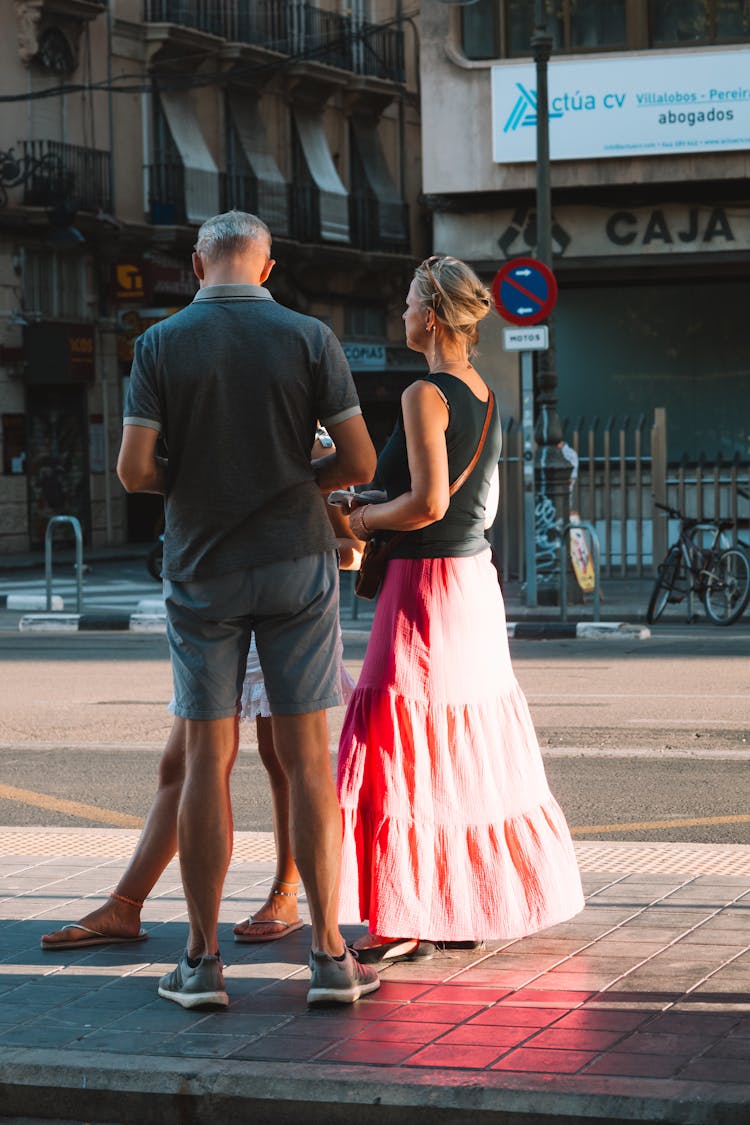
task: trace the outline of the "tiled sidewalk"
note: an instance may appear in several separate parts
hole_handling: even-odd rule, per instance
[[[239,833],[222,912],[222,935],[230,1009],[219,1013],[189,1013],[156,997],[156,977],[173,965],[185,939],[185,909],[177,868],[172,865],[143,913],[150,940],[142,944],[47,954],[38,949],[40,933],[81,914],[81,896],[94,901],[115,883],[136,834],[110,830],[0,829],[1,910],[0,1011],[0,1089],[18,1088],[26,1072],[39,1087],[45,1062],[57,1083],[86,1054],[89,1090],[96,1086],[96,1070],[131,1062],[131,1083],[142,1059],[149,1084],[177,1073],[199,1074],[204,1089],[211,1073],[228,1080],[252,1102],[258,1082],[282,1064],[294,1064],[294,1088],[300,1104],[318,1099],[319,1078],[344,1101],[370,1103],[376,1088],[381,1102],[409,1105],[409,1091],[431,1089],[430,1104],[478,1113],[477,1089],[486,1111],[545,1105],[545,1113],[589,1116],[597,1105],[605,1118],[690,1122],[748,1122],[750,1095],[750,848],[700,845],[577,843],[587,894],[587,909],[575,919],[535,936],[472,953],[446,952],[427,964],[390,966],[377,993],[350,1008],[306,1010],[308,928],[269,945],[234,945],[230,926],[262,901],[272,870],[270,837]],[[217,1071],[196,1068],[195,1059],[224,1061]]]

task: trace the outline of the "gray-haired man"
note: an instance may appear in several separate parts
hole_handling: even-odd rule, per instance
[[[186,1007],[228,1004],[217,942],[218,908],[233,843],[229,777],[238,748],[238,702],[250,637],[254,633],[273,714],[274,741],[289,782],[293,848],[308,896],[313,925],[309,1002],[352,1001],[378,987],[377,974],[354,959],[343,944],[337,921],[341,820],[329,765],[326,708],[340,702],[338,639],[338,574],[333,538],[320,490],[371,480],[376,460],[346,360],[332,332],[320,322],[277,305],[263,285],[273,268],[269,228],[255,216],[233,211],[205,222],[199,231],[192,264],[201,287],[190,307],[151,328],[137,341],[126,405],[118,474],[127,491],[163,492],[167,500],[163,571],[177,714],[187,719],[186,773],[178,820],[179,853],[190,924],[188,946],[176,969],[161,979],[159,994]],[[311,467],[309,453],[319,418],[335,441],[335,453]],[[155,455],[160,434],[167,444],[168,462]]]

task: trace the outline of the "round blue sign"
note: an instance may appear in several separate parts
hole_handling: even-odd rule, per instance
[[[516,258],[504,264],[495,276],[492,288],[494,301],[499,314],[515,325],[532,325],[540,322],[548,316],[555,304],[557,296],[557,284],[553,273],[544,263],[532,258]]]

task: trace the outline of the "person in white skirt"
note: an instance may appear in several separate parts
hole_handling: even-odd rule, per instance
[[[141,911],[146,898],[177,851],[177,814],[184,773],[185,743],[185,720],[175,717],[160,763],[158,788],[134,852],[124,873],[105,903],[80,919],[42,936],[41,948],[48,951],[117,944],[145,940],[148,934],[140,925]],[[289,797],[287,781],[274,747],[270,709],[254,639],[249,651],[241,700],[241,718],[256,720],[259,754],[268,774],[271,789],[276,857],[275,875],[266,900],[255,914],[240,922],[234,927],[234,941],[242,943],[268,942],[279,939],[301,928],[297,905],[299,875],[291,849],[289,826]],[[354,538],[346,519],[337,508],[327,506],[337,539],[340,570],[359,569],[363,544]],[[354,684],[343,664],[343,646],[341,642],[341,685],[345,703],[350,698]],[[313,457],[322,455],[314,448]]]

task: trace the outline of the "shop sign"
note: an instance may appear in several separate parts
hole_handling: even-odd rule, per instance
[[[556,208],[553,216],[552,235],[554,254],[559,257],[586,257],[634,254],[640,255],[698,253],[750,249],[750,208],[739,206],[666,204],[652,207],[586,208]],[[519,212],[507,216],[499,241],[505,254],[512,257],[534,247],[536,240],[536,217],[530,208],[519,223]]]
[[[631,56],[568,60],[552,59],[548,69],[550,152],[551,160],[589,159],[742,150],[750,148],[750,50],[745,47],[640,54]],[[493,160],[500,164],[532,162],[536,159],[536,98],[534,63],[493,65],[492,70],[492,110]]]
[[[159,258],[154,260],[129,260],[116,263],[113,268],[112,289],[115,302],[119,304],[130,303],[146,304],[159,303],[167,299],[171,302],[181,301],[186,304],[193,300],[198,284],[190,265]]]
[[[142,262],[121,262],[115,264],[113,268],[113,294],[116,302],[120,303],[132,301],[142,303],[145,299],[145,280]]]
[[[95,341],[93,325],[84,324],[66,324],[50,322],[27,325],[24,330],[24,348],[27,357],[26,376],[28,382],[38,384],[83,383],[93,383],[95,379]]]
[[[342,341],[342,348],[352,371],[384,371],[386,363],[386,348],[384,344],[375,344],[347,341]]]
[[[146,329],[170,316],[180,310],[176,308],[141,308],[137,309],[127,308],[119,310],[117,317],[118,334],[117,339],[117,357],[120,362],[128,365],[132,363],[135,341]]]
[[[671,256],[750,251],[750,207],[743,203],[712,204],[664,203],[650,206],[588,207],[566,206],[555,207],[552,216],[552,246],[555,259],[642,256]],[[468,259],[474,261],[497,261],[498,257],[510,259],[535,253],[537,234],[534,207],[519,207],[514,210],[474,213],[469,224],[465,216],[442,214],[435,217],[435,244],[439,252],[460,245]]]

